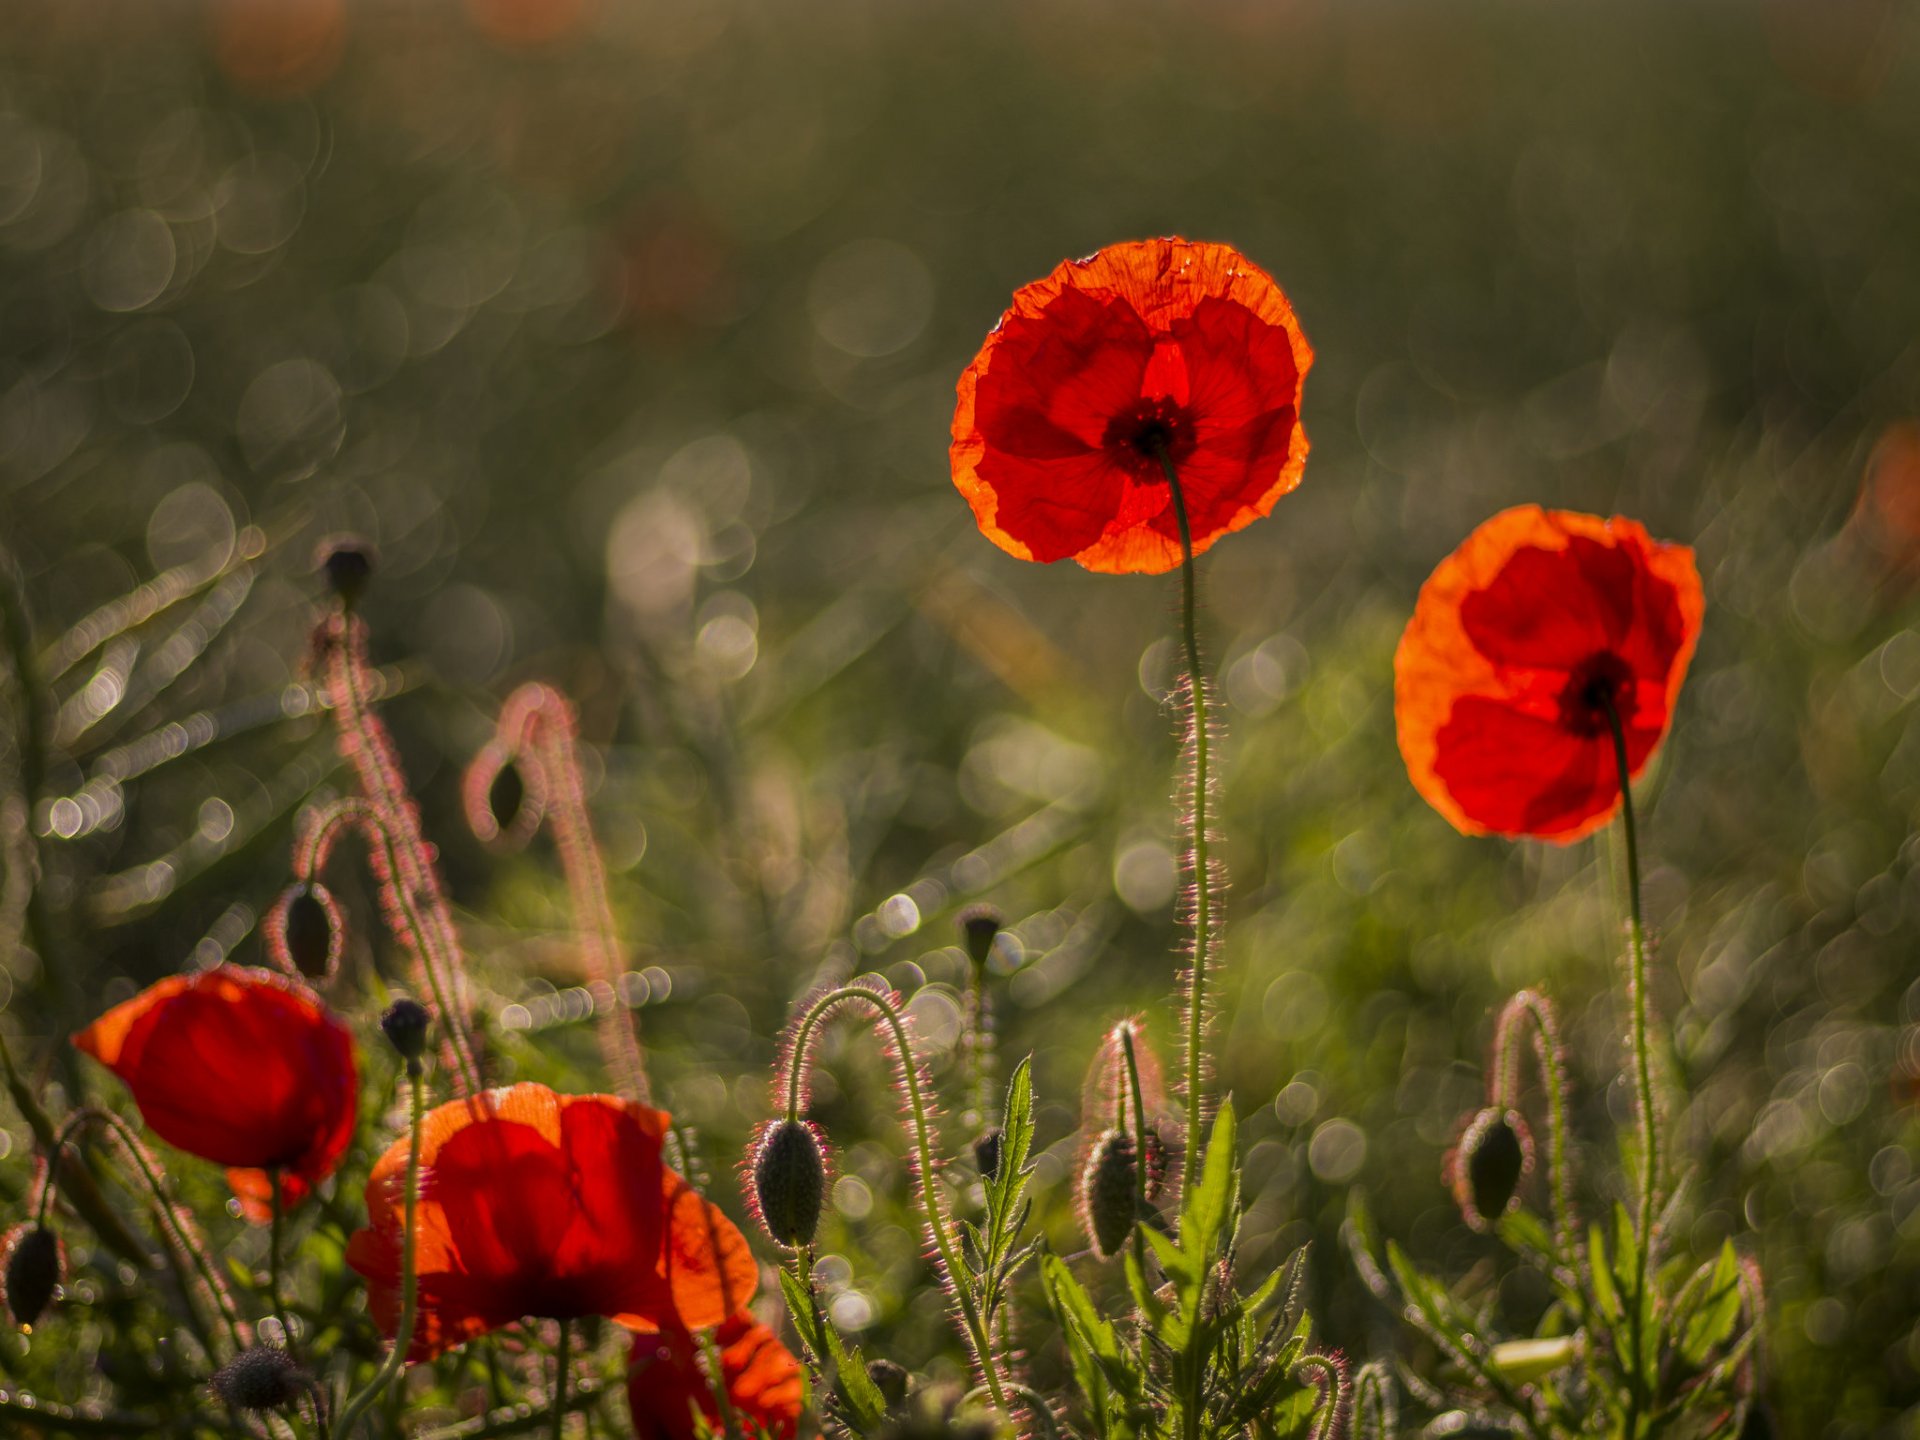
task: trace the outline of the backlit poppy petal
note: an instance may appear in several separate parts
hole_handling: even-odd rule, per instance
[[[701,1342],[683,1329],[636,1337],[629,1357],[628,1398],[638,1440],[696,1440],[702,1418],[715,1431],[722,1419],[713,1384],[701,1362]],[[805,1390],[799,1363],[768,1327],[743,1310],[728,1317],[712,1336],[720,1361],[719,1383],[724,1387],[730,1407],[751,1435],[763,1432],[780,1440],[796,1435]]]
[[[1630,775],[1638,776],[1664,737],[1702,622],[1704,600],[1691,549],[1653,541],[1638,523],[1524,506],[1503,512],[1481,525],[1434,571],[1424,586],[1395,656],[1395,710],[1399,745],[1416,789],[1459,829],[1572,842],[1606,824],[1621,802],[1618,766],[1605,707],[1610,700],[1620,719]]]
[[[1287,299],[1268,275],[1229,246],[1162,239],[1114,245],[1085,260],[1071,261],[1020,291],[959,382],[950,453],[953,476],[985,535],[1014,556],[1045,562],[1071,557],[1090,570],[1159,574],[1181,563],[1178,521],[1159,455],[1163,449],[1181,481],[1196,553],[1265,514],[1301,477],[1308,448],[1298,411],[1302,381],[1314,358]]]
[[[543,1086],[523,1084],[439,1106],[422,1126],[422,1182],[417,1219],[418,1320],[409,1358],[421,1361],[526,1315],[565,1319],[599,1314],[636,1330],[714,1326],[751,1297],[758,1275],[743,1235],[662,1161],[669,1116],[611,1096],[561,1096]],[[402,1138],[375,1163],[367,1190],[369,1225],[349,1241],[348,1263],[368,1279],[375,1320],[390,1331],[397,1323],[407,1141]]]
[[[175,1148],[225,1167],[247,1219],[264,1224],[271,1216],[270,1171],[280,1174],[282,1204],[292,1205],[332,1171],[351,1140],[356,1122],[358,1079],[351,1036],[307,990],[275,973],[223,966],[196,975],[169,977],[109,1011],[73,1038],[76,1046],[108,1066],[127,1084],[147,1126]]]

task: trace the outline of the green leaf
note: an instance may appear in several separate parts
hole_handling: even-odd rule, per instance
[[[875,1427],[886,1414],[886,1402],[869,1375],[858,1350],[843,1346],[837,1331],[818,1315],[810,1288],[792,1272],[782,1269],[779,1274],[782,1291],[795,1329],[818,1363],[832,1365],[834,1391],[845,1411],[845,1418],[853,1430],[863,1433]]]
[[[1724,1242],[1713,1270],[1706,1295],[1687,1318],[1679,1345],[1682,1356],[1696,1369],[1704,1366],[1712,1351],[1731,1337],[1738,1322],[1741,1309],[1740,1270],[1738,1258],[1730,1242]]]
[[[1239,1174],[1236,1147],[1236,1122],[1231,1100],[1225,1100],[1217,1114],[1207,1146],[1201,1176],[1190,1194],[1184,1197],[1180,1222],[1181,1246],[1203,1271],[1217,1250],[1237,1200]]]
[[[1594,1300],[1603,1319],[1611,1326],[1624,1318],[1625,1310],[1614,1282],[1601,1226],[1596,1222],[1589,1227],[1588,1242],[1588,1261]]]

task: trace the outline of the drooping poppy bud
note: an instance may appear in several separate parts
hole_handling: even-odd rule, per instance
[[[906,1369],[895,1362],[883,1358],[870,1361],[867,1366],[868,1375],[881,1394],[890,1409],[900,1406],[906,1399],[910,1377]]]
[[[1532,1141],[1524,1120],[1516,1111],[1487,1106],[1476,1115],[1465,1130],[1450,1161],[1450,1178],[1455,1197],[1469,1226],[1477,1231],[1487,1229],[1516,1204],[1519,1183],[1532,1166]]]
[[[64,1253],[58,1237],[44,1226],[21,1224],[14,1227],[0,1243],[0,1251],[4,1256],[4,1268],[0,1272],[0,1296],[13,1323],[22,1328],[30,1328],[51,1302],[54,1291],[64,1277]]]
[[[1116,1129],[1107,1131],[1094,1146],[1081,1178],[1081,1215],[1095,1256],[1104,1260],[1118,1253],[1132,1234],[1139,1212],[1134,1141],[1127,1133]]]
[[[418,1063],[425,1050],[432,1019],[429,1013],[418,1001],[403,997],[391,1004],[381,1017],[381,1029],[398,1053],[412,1066]]]
[[[992,906],[983,904],[968,907],[959,914],[957,922],[969,958],[976,967],[984,967],[988,962],[998,935],[1004,927],[1004,919],[1000,912]]]
[[[753,1158],[754,1203],[765,1228],[776,1243],[795,1248],[811,1243],[824,1205],[826,1166],[819,1139],[810,1126],[790,1118],[767,1128]]]
[[[241,1351],[211,1377],[210,1388],[223,1403],[237,1410],[261,1412],[283,1409],[313,1386],[313,1380],[284,1349],[261,1345]]]
[[[344,930],[336,902],[327,887],[317,881],[291,886],[281,897],[270,914],[266,929],[275,960],[310,981],[323,982],[333,975],[343,950]]]
[[[992,1183],[997,1177],[1001,1158],[1004,1135],[1002,1127],[994,1126],[981,1134],[974,1140],[972,1148],[977,1169],[982,1179]]]
[[[343,535],[330,537],[320,543],[316,559],[316,568],[324,572],[329,586],[347,609],[352,610],[366,590],[374,569],[375,553],[370,543],[356,537]]]

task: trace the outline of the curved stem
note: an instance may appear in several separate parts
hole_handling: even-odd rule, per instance
[[[1559,1045],[1557,1024],[1548,998],[1532,990],[1522,990],[1509,999],[1497,1023],[1490,1099],[1502,1108],[1516,1108],[1520,1059],[1512,1041],[1512,1031],[1523,1020],[1532,1022],[1534,1053],[1547,1094],[1549,1130],[1548,1144],[1550,1201],[1554,1222],[1556,1243],[1566,1264],[1576,1264],[1573,1247],[1576,1239],[1576,1214],[1573,1206],[1567,1144],[1567,1084]]]
[[[1140,1233],[1137,1217],[1146,1213],[1147,1197],[1147,1168],[1149,1158],[1142,1088],[1135,1051],[1131,1021],[1120,1026],[1123,1058],[1127,1077],[1135,1152],[1134,1160],[1136,1208],[1138,1213],[1132,1236],[1136,1262],[1143,1277],[1146,1273],[1145,1243]]]
[[[418,1060],[408,1060],[407,1071],[410,1089],[410,1144],[404,1196],[402,1265],[401,1270],[402,1304],[393,1347],[373,1379],[346,1402],[335,1429],[341,1440],[351,1440],[352,1427],[403,1370],[413,1337],[417,1297],[416,1254],[420,1162],[425,1101],[424,1073]]]
[[[1195,563],[1190,523],[1183,491],[1171,457],[1161,448],[1157,456],[1168,483],[1181,541],[1182,634],[1192,709],[1193,791],[1189,822],[1194,881],[1193,923],[1194,939],[1183,1062],[1185,1089],[1186,1132],[1182,1168],[1182,1196],[1190,1191],[1197,1169],[1203,1122],[1203,1081],[1206,1020],[1205,987],[1211,955],[1212,901],[1208,838],[1208,806],[1210,782],[1209,726],[1207,696],[1198,643]]]
[[[1617,707],[1609,693],[1603,699],[1619,773],[1629,908],[1631,1039],[1637,1110],[1640,1123],[1642,1172],[1638,1204],[1636,1262],[1632,1310],[1629,1316],[1633,1358],[1626,1435],[1637,1436],[1641,1386],[1643,1323],[1658,1198],[1658,1137],[1650,1053],[1645,940],[1636,829],[1628,753]]]
[[[898,1055],[916,1152],[922,1204],[947,1286],[960,1311],[963,1332],[973,1350],[982,1381],[1003,1413],[1007,1409],[1003,1388],[993,1357],[991,1339],[965,1282],[965,1273],[950,1235],[938,1192],[935,1156],[928,1112],[904,1019],[897,1005],[885,994],[856,984],[833,989],[813,1001],[800,1020],[789,1056],[788,1093],[788,1119],[798,1119],[801,1076],[813,1032],[829,1011],[846,1002],[860,1002],[872,1006],[888,1029]]]

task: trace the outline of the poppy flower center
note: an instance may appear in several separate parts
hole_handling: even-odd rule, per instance
[[[1193,423],[1184,409],[1168,397],[1140,400],[1114,417],[1103,435],[1103,446],[1114,460],[1138,482],[1165,483],[1162,456],[1177,463],[1194,448]]]
[[[1582,737],[1596,737],[1610,733],[1608,714],[1609,704],[1624,729],[1634,713],[1634,676],[1626,662],[1609,650],[1593,654],[1573,669],[1559,697],[1560,722],[1563,727]]]

